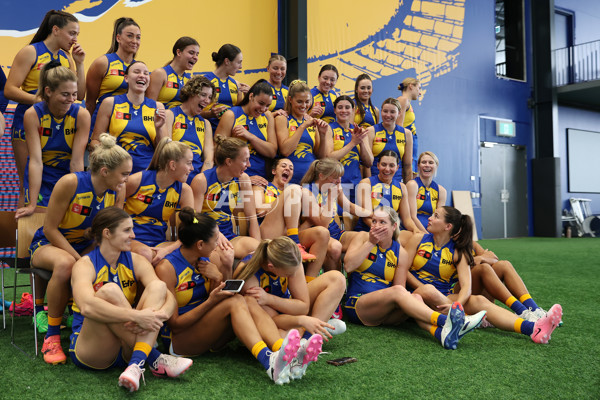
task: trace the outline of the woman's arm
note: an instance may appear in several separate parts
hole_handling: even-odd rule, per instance
[[[297,128],[291,136],[289,134],[289,124],[287,118],[280,117],[275,119],[275,127],[279,151],[282,156],[287,157],[295,151],[304,131],[307,127],[311,126],[312,118],[310,122],[305,119]]]
[[[76,131],[73,142],[72,154],[70,166],[70,172],[78,172],[84,170],[84,155],[89,136],[91,118],[89,112],[81,106],[78,111]]]
[[[80,101],[84,100],[86,96],[86,81],[84,61],[85,57],[85,52],[79,43],[77,43],[72,46],[71,53],[67,55],[69,60],[70,69],[76,74],[77,78],[77,89],[78,87],[77,99]]]
[[[402,159],[402,170],[403,182],[406,183],[413,179],[412,164],[413,141],[413,137],[411,132],[407,129],[403,128],[405,132],[405,146],[404,153]]]
[[[402,194],[402,198],[399,205],[398,213],[405,228],[410,231],[417,233],[419,230],[415,224],[415,223],[411,217],[411,212],[410,210],[407,189],[405,184],[400,182],[400,186]]]
[[[465,255],[461,256],[461,260],[456,267],[460,286],[460,290],[458,294],[458,298],[455,300],[462,304],[466,304],[471,294],[471,282],[471,271],[470,267],[467,262]],[[458,254],[455,254],[454,259],[455,265],[458,258]]]
[[[406,278],[407,287],[415,289],[423,285],[410,271],[412,268],[414,259],[419,245],[423,237],[423,233],[415,233],[409,240],[406,246],[402,248],[406,249],[408,267],[407,271]]]
[[[399,251],[397,264],[394,276],[392,283],[394,285],[398,285],[406,287],[407,277],[409,275],[413,275],[408,273],[410,267],[411,261],[409,258],[408,253],[403,247],[400,247],[400,251]]]
[[[203,161],[203,165],[200,171],[204,171],[214,167],[214,145],[212,129],[211,124],[207,121],[205,121],[205,131],[203,147],[202,155]]]
[[[29,155],[28,195],[30,200],[29,204],[18,209],[15,216],[17,218],[33,214],[36,208],[41,187],[44,164],[43,166],[41,143],[39,130],[40,126],[40,121],[33,106],[25,112],[23,121],[25,132],[25,139]]]
[[[421,223],[417,216],[417,202],[416,197],[418,193],[418,184],[413,179],[406,184],[407,192],[407,200],[409,208],[410,214],[411,219],[419,231],[426,232],[426,229]]]
[[[327,157],[333,158],[337,160],[341,160],[345,156],[355,147],[361,144],[364,138],[367,137],[367,131],[360,128],[356,129],[356,126],[352,133],[352,138],[350,142],[338,150],[332,151]],[[358,150],[362,153],[360,149]]]
[[[372,189],[369,177],[361,180],[357,187],[357,192],[356,197],[358,200],[358,205],[364,209],[369,215],[362,217],[364,223],[369,227],[371,226],[371,218],[373,211],[372,203],[371,199]]]
[[[108,97],[102,101],[96,117],[95,124],[93,129],[93,133],[89,144],[93,147],[97,146],[99,143],[99,138],[102,133],[110,133],[109,131],[110,117],[112,113],[114,104],[114,97]]]
[[[370,253],[372,249],[376,246],[378,241],[377,237],[380,235],[379,231],[374,231],[374,233],[368,232],[361,232],[352,239],[346,252],[344,259],[344,269],[348,274],[354,271],[360,266]]]
[[[149,99],[157,100],[161,88],[166,84],[167,76],[166,72],[163,68],[159,68],[155,70],[150,74],[150,82],[148,87],[146,91],[146,97],[151,98]]]
[[[372,215],[372,211],[368,208],[364,208],[351,202],[344,194],[341,185],[338,186],[337,204],[341,206],[343,210],[347,210],[351,214],[358,217],[369,217]]]
[[[174,120],[174,116],[173,111],[169,109],[165,111],[165,123],[164,130],[166,137],[172,138]]]
[[[256,151],[264,157],[269,158],[274,158],[277,153],[277,139],[275,134],[273,118],[271,117],[270,112],[266,112],[267,122],[267,141],[263,140],[256,136],[240,125],[234,126],[231,131],[231,136],[238,137],[245,140],[253,146]],[[217,129],[219,132],[220,123]]]
[[[402,96],[398,97],[397,99],[401,106],[399,112],[399,114],[396,120],[396,124],[401,126],[403,127],[406,111],[409,109],[410,105],[407,98]]]
[[[220,135],[226,137],[232,136],[232,132],[235,121],[235,116],[232,110],[227,110],[220,119],[215,132],[215,136]]]
[[[240,186],[240,196],[238,200],[243,202],[243,210],[249,224],[249,230],[248,232],[249,236],[261,241],[261,235],[256,216],[256,207],[254,202],[252,186],[250,179],[247,174],[243,173],[239,180]]]
[[[314,125],[317,130],[318,134],[318,138],[317,157],[322,158],[328,157],[333,151],[333,133],[330,126],[324,121],[320,119],[315,119]]]
[[[307,207],[308,213],[303,213],[303,217],[307,219],[312,225],[317,226],[322,226],[327,228],[331,220],[332,216],[322,212],[322,209],[315,198],[312,192],[306,188],[302,187],[302,195],[303,203],[306,202],[306,203],[302,205]]]
[[[194,198],[194,208],[197,212],[201,212],[203,205],[206,192],[207,188],[207,183],[205,175],[201,173],[196,175],[192,181],[190,186],[191,186]]]
[[[361,128],[364,132],[364,136],[359,146],[359,152],[361,161],[363,166],[369,168],[373,165],[374,158],[371,146],[369,140],[368,136],[367,129]]]
[[[439,185],[438,184],[439,194],[437,205],[436,208],[442,207],[446,205],[447,192],[445,188],[443,186]]]
[[[165,125],[166,117],[166,111],[163,104],[159,102],[156,102],[157,109],[154,118],[155,127],[156,131],[156,136],[154,146],[156,146],[164,137],[168,137],[167,129]]]
[[[93,61],[87,73],[86,80],[86,108],[91,115],[94,113],[99,95],[101,84],[106,71],[108,68],[108,60],[106,56],[102,55]]]
[[[31,94],[21,89],[21,87],[36,59],[36,52],[34,46],[28,45],[20,50],[15,57],[11,66],[4,90],[4,94],[7,99],[23,104],[35,104],[38,100],[35,94]]]
[[[258,280],[254,277],[248,279],[246,284],[250,286],[245,291],[245,295],[254,297],[260,306],[267,306],[277,311],[282,314],[295,315],[305,315],[309,313],[310,303],[308,288],[304,276],[303,268],[300,264],[296,269],[294,274],[288,278],[288,287],[292,297],[288,299],[273,295],[264,291],[259,285]]]

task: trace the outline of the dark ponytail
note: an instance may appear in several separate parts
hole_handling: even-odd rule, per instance
[[[445,213],[445,222],[452,225],[452,229],[449,235],[455,244],[455,248],[458,252],[457,265],[461,260],[464,253],[467,261],[470,267],[474,266],[473,249],[473,223],[471,218],[469,215],[463,214],[455,208],[450,206],[443,206]]]
[[[266,94],[270,96],[273,94],[272,89],[269,83],[264,79],[260,79],[252,85],[248,91],[248,93],[244,96],[242,102],[238,105],[240,106],[248,105],[250,94],[252,94],[254,98],[261,94]]]
[[[114,24],[113,32],[111,42],[111,46],[107,53],[115,53],[118,49],[117,35],[120,35],[125,27],[133,25],[141,29],[139,25],[131,18],[125,17],[121,17],[116,20]]]
[[[206,242],[216,234],[216,221],[212,218],[205,214],[196,213],[192,207],[184,207],[179,213],[178,215],[181,222],[178,228],[178,238],[181,242],[184,248],[191,248],[194,244],[200,240]]]
[[[71,14],[63,11],[53,10],[49,10],[46,14],[37,31],[33,38],[31,40],[29,44],[31,44],[43,41],[51,34],[53,26],[57,26],[58,28],[62,28],[70,22],[78,23],[78,19]]]
[[[224,44],[218,51],[211,54],[212,59],[215,63],[218,68],[223,64],[226,58],[232,62],[241,51],[240,48],[232,44]]]
[[[371,78],[368,74],[364,73],[357,77],[355,81],[354,98],[357,108],[357,112],[360,117],[360,122],[358,125],[363,124],[366,112],[366,111],[364,106],[358,95],[358,90],[360,82],[364,80],[368,80],[372,82]],[[369,97],[368,104],[370,108],[375,109],[372,103],[371,97]],[[374,122],[377,124],[378,120],[376,113],[373,113]]]

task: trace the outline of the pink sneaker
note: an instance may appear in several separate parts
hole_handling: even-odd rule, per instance
[[[45,362],[53,365],[62,364],[66,363],[66,356],[61,346],[60,339],[60,335],[54,335],[44,339],[43,346],[41,351]]]
[[[538,319],[535,323],[533,332],[531,335],[531,339],[536,343],[548,343],[554,330],[559,324],[561,320],[562,316],[562,308],[560,304],[555,304],[550,308],[545,317]]]
[[[171,355],[165,354],[161,354],[152,365],[150,369],[153,375],[159,377],[167,377],[174,378],[179,376],[183,374],[190,368],[193,363],[192,359],[181,357],[176,357]]]
[[[302,262],[312,262],[316,260],[316,256],[307,252],[304,246],[300,244],[298,244],[298,247],[300,251],[302,258]]]
[[[120,376],[118,382],[118,386],[124,387],[131,392],[137,391],[139,388],[139,383],[140,377],[145,381],[143,373],[144,373],[145,369],[141,368],[139,364],[130,364],[124,371]]]
[[[302,339],[301,344],[296,356],[292,362],[290,368],[290,372],[292,379],[301,379],[305,374],[308,365],[312,362],[317,361],[322,349],[323,339],[320,334],[314,334],[308,339]]]

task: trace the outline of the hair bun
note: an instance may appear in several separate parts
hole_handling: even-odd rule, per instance
[[[111,148],[116,145],[116,138],[111,135],[108,133],[102,133],[99,138],[99,141],[102,147],[107,149]]]
[[[219,60],[219,54],[216,52],[212,52],[211,56],[213,61],[214,62],[218,62]]]

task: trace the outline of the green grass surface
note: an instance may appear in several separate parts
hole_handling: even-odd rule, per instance
[[[0,333],[0,399],[52,398],[85,399],[124,398],[128,397],[169,399],[216,398],[308,399],[469,398],[513,399],[518,398],[563,398],[567,399],[600,398],[599,292],[600,256],[600,238],[562,239],[525,238],[507,240],[481,241],[482,245],[494,251],[501,258],[511,260],[522,276],[536,302],[546,309],[556,302],[562,304],[564,311],[564,326],[553,333],[551,342],[547,345],[534,344],[528,337],[495,329],[480,329],[464,338],[456,351],[446,351],[429,335],[410,321],[397,328],[380,327],[372,328],[348,324],[348,331],[327,343],[318,362],[310,366],[305,377],[282,387],[273,385],[259,364],[239,342],[234,342],[224,351],[196,358],[192,369],[178,380],[161,380],[146,372],[146,382],[137,394],[129,394],[115,384],[121,371],[91,372],[78,369],[70,361],[60,366],[46,366],[41,358],[29,358],[10,344],[10,327]],[[15,324],[17,342],[32,352],[31,318],[20,317]],[[327,364],[326,360],[345,356],[357,357],[358,362],[338,367]],[[63,331],[63,349],[67,346],[69,332]]]

